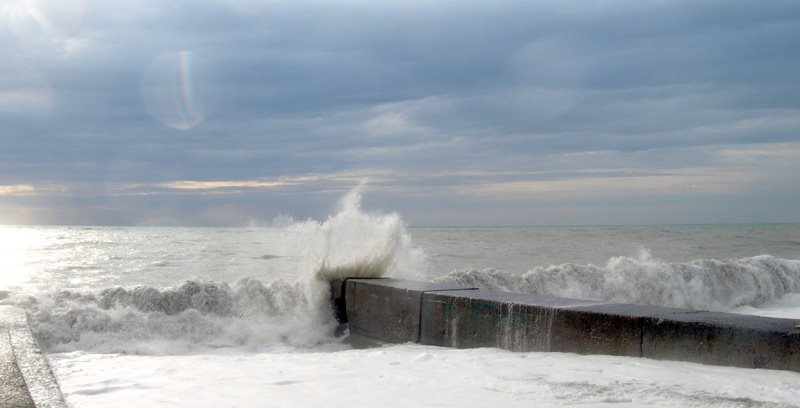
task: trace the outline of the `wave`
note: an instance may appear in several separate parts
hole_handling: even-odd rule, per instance
[[[370,214],[361,210],[362,183],[341,198],[338,212],[324,220],[291,221],[280,227],[281,241],[298,260],[295,283],[279,280],[267,283],[254,278],[245,278],[235,282],[188,280],[178,286],[163,288],[145,285],[133,287],[114,287],[90,291],[54,290],[39,293],[18,303],[28,310],[32,329],[44,349],[50,351],[92,350],[97,352],[152,353],[174,353],[201,347],[264,347],[278,344],[296,347],[313,347],[334,342],[336,324],[330,302],[329,281],[337,278],[394,276],[413,279],[422,277],[426,266],[424,252],[414,247],[399,214]],[[169,260],[153,259],[150,266],[174,266]],[[274,259],[273,251],[281,252],[280,248],[271,248],[261,259]],[[175,241],[166,231],[167,239]],[[232,255],[221,252],[218,256]]]
[[[646,250],[638,258],[626,257],[612,257],[605,266],[566,264],[535,268],[521,275],[517,275],[495,269],[466,269],[452,272],[436,281],[454,282],[486,289],[626,303],[716,311],[729,311],[742,306],[758,307],[777,300],[786,295],[800,292],[800,261],[782,259],[767,255],[732,260],[703,259],[682,263],[672,263],[655,260]]]
[[[79,350],[106,353],[151,354],[174,354],[206,348],[231,347],[259,350],[263,348],[284,347],[317,348],[338,343],[327,278],[384,272],[391,258],[367,258],[364,262],[345,263],[316,271],[312,279],[296,282],[277,280],[266,283],[248,276],[233,283],[213,281],[189,280],[173,287],[159,288],[150,286],[114,287],[92,291],[55,290],[12,301],[27,310],[32,331],[46,352],[62,352]],[[520,276],[493,269],[455,271],[438,280],[489,289],[534,294],[727,312],[742,307],[757,307],[800,292],[800,261],[786,260],[767,255],[731,260],[702,259],[684,263],[671,263],[655,260],[644,251],[638,258],[614,257],[605,266],[566,264],[535,268]]]
[[[350,277],[369,278],[388,276],[418,280],[424,278],[427,267],[427,261],[423,251],[413,245],[404,223],[398,213],[380,214],[365,213],[361,209],[361,190],[366,186],[364,181],[351,190],[340,200],[338,212],[323,222],[312,220],[291,224],[286,230],[290,233],[297,235],[306,242],[309,251],[304,258],[317,262],[310,267],[315,271],[312,278],[325,280],[338,279]]]
[[[320,283],[291,283],[281,280],[265,283],[253,278],[243,278],[233,284],[222,282],[187,281],[174,287],[161,289],[145,286],[131,288],[115,287],[96,292],[59,291],[30,298],[17,304],[27,309],[31,328],[43,348],[47,351],[89,350],[99,352],[142,354],[177,353],[204,347],[233,347],[258,348],[278,344],[299,347],[310,347],[334,341],[335,320],[326,299],[328,289]]]

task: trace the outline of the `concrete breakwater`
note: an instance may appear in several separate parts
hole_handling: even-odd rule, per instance
[[[44,356],[41,352],[29,329],[25,312],[17,307],[0,305],[0,406],[7,408],[63,408],[67,407],[57,383]]]
[[[800,321],[723,313],[531,295],[468,288],[457,285],[418,282],[390,279],[347,279],[330,282],[339,320],[348,324],[351,333],[391,343],[417,342],[424,344],[459,348],[496,347],[517,351],[545,351],[611,355],[694,362],[715,365],[800,371]]]

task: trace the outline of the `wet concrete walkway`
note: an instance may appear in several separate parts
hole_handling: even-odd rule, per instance
[[[66,404],[53,374],[30,331],[24,311],[14,306],[0,305],[0,407],[7,408],[67,408]]]

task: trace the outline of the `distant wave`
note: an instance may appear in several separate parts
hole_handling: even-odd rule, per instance
[[[702,259],[684,263],[671,263],[655,260],[644,250],[638,258],[624,257],[611,258],[605,266],[566,264],[535,268],[521,275],[490,269],[466,269],[453,272],[437,280],[475,286],[486,289],[587,299],[605,300],[614,302],[653,305],[715,311],[728,311],[741,306],[758,307],[788,294],[800,292],[800,261],[782,259],[767,255],[728,260]]]

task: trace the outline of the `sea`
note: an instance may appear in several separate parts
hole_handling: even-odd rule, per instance
[[[379,276],[425,281],[462,283],[488,289],[788,318],[800,320],[800,225],[679,225],[556,227],[408,227],[400,214],[362,208],[360,191],[348,192],[335,212],[325,219],[295,220],[287,217],[237,228],[45,226],[0,226],[0,289],[8,295],[1,303],[22,306],[70,407],[311,407],[370,406],[551,407],[574,406],[642,407],[800,407],[800,372],[736,368],[612,356],[585,356],[567,353],[513,352],[492,348],[456,349],[410,344],[357,347],[337,330],[329,301],[328,282],[331,278]]]

